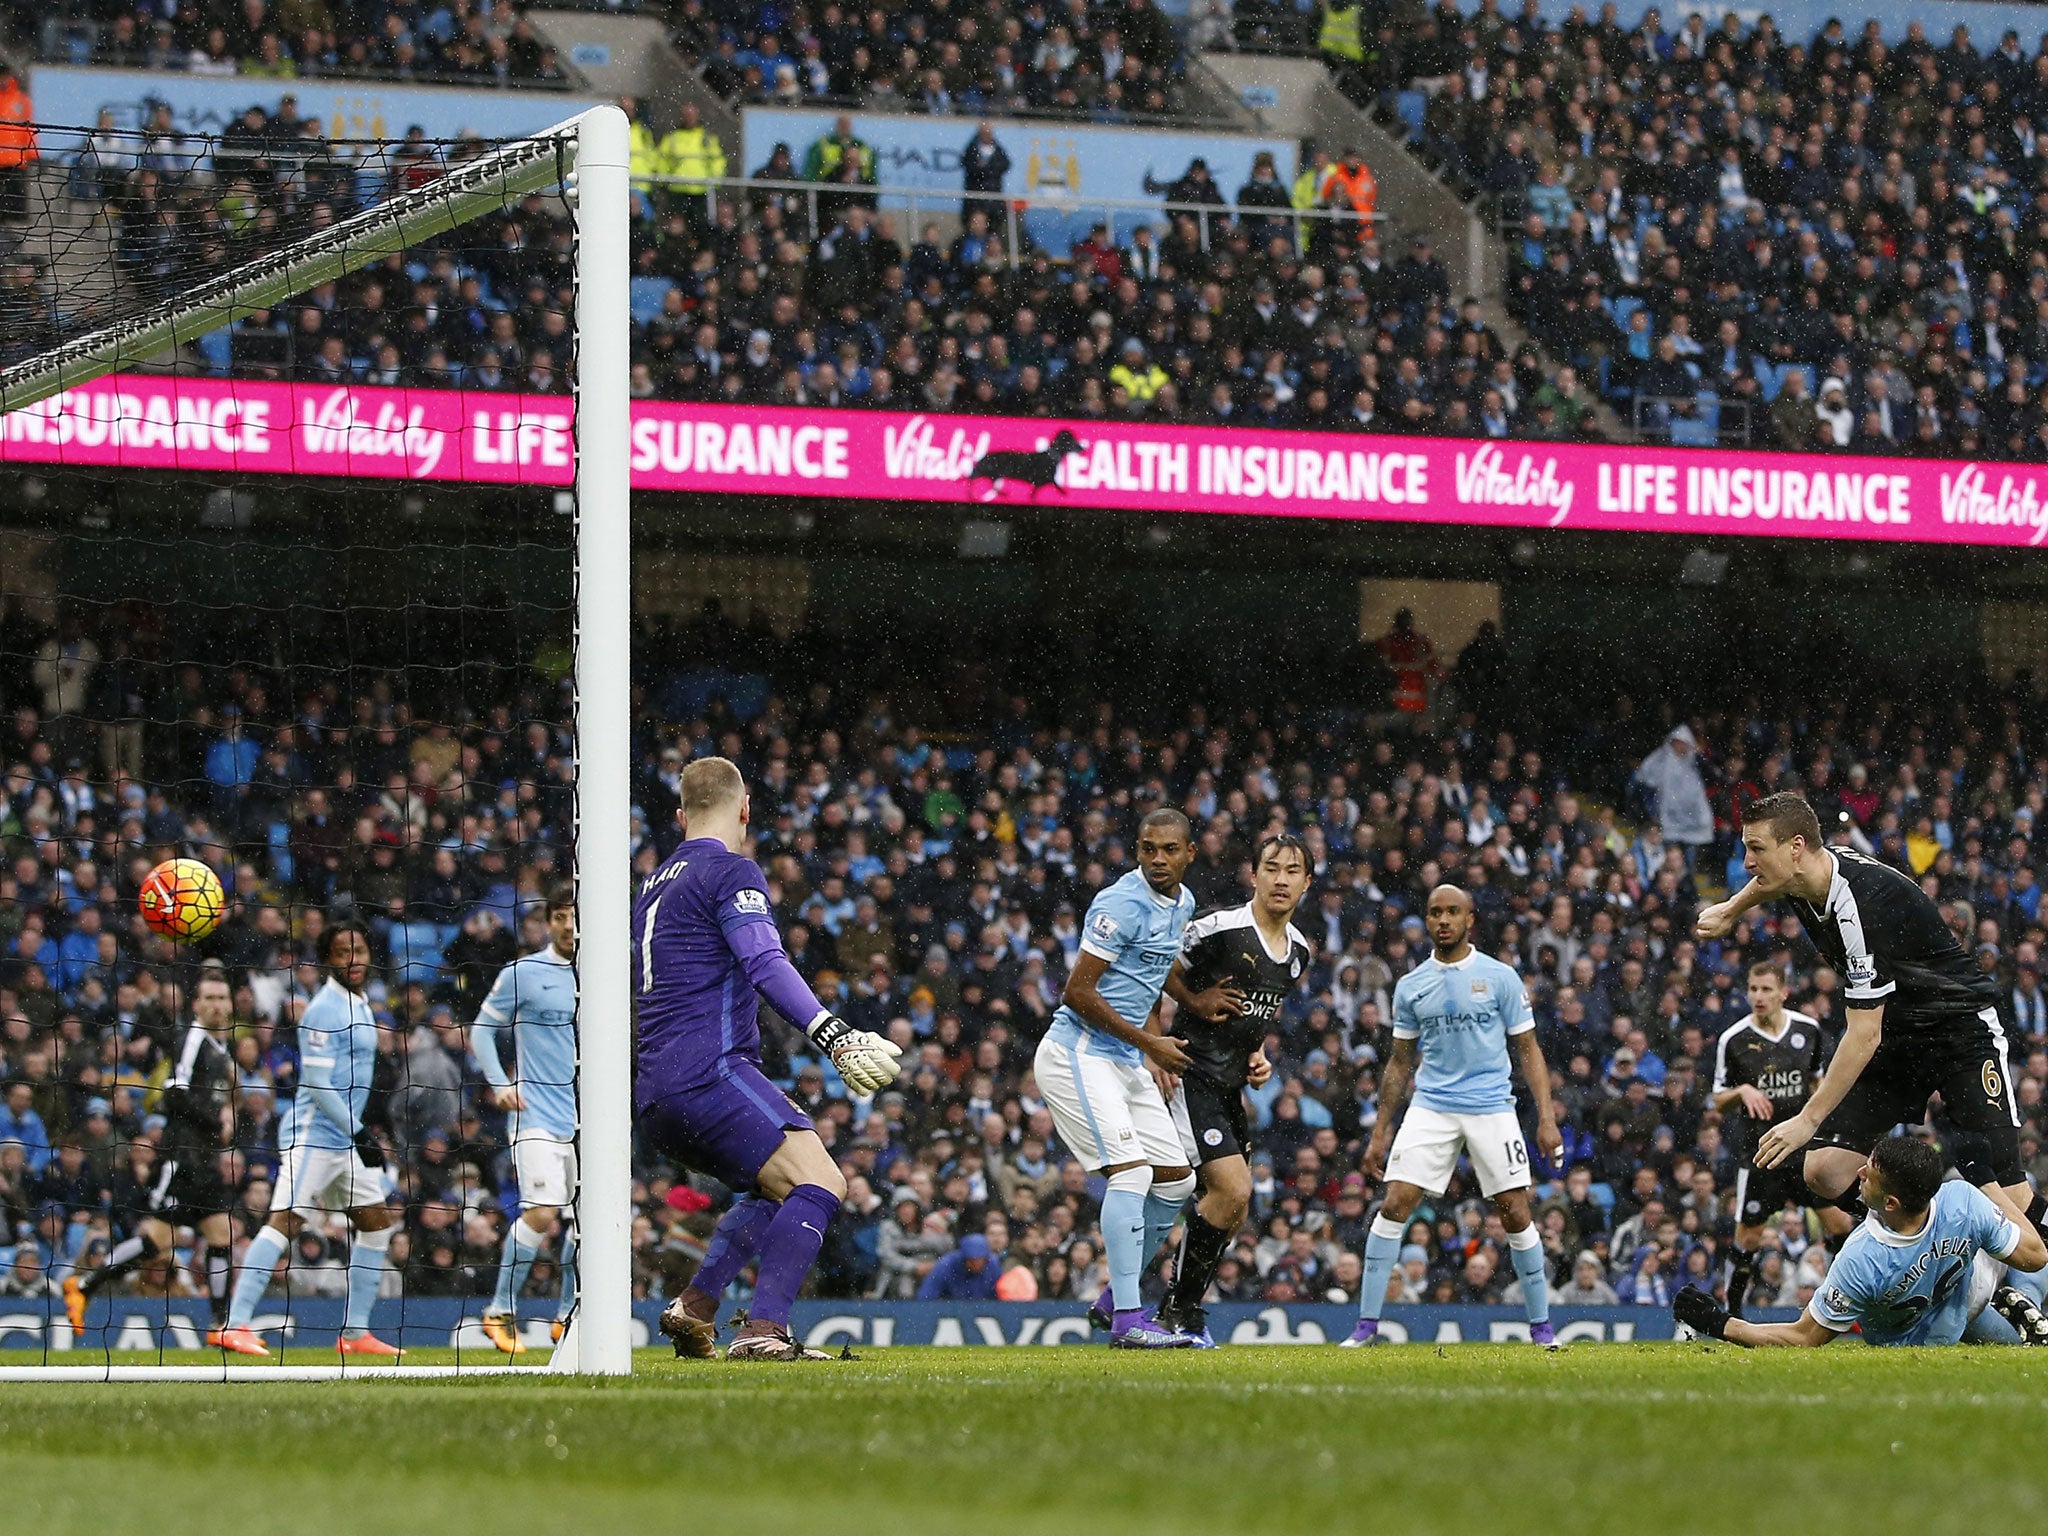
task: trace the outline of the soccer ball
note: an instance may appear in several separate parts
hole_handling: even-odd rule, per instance
[[[143,881],[139,900],[143,919],[152,931],[181,943],[195,943],[211,934],[221,921],[225,906],[224,890],[216,873],[206,864],[196,859],[174,858],[157,865]]]

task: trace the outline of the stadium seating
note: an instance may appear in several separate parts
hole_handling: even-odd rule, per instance
[[[213,77],[243,75],[268,79],[388,79],[478,87],[566,88],[570,81],[560,61],[513,0],[436,0],[432,5],[398,8],[331,6],[321,0],[248,0],[238,8],[132,5],[51,6],[34,17],[33,43],[44,62]]]
[[[1254,830],[1281,821],[1309,840],[1319,877],[1297,921],[1319,956],[1284,1006],[1274,1082],[1255,1097],[1255,1213],[1223,1274],[1231,1299],[1324,1299],[1361,1238],[1372,1187],[1354,1170],[1373,1114],[1391,983],[1419,954],[1418,899],[1440,861],[1478,892],[1484,940],[1527,978],[1577,1174],[1542,1164],[1539,1217],[1557,1285],[1591,1252],[1603,1287],[1646,1301],[1719,1253],[1735,1170],[1705,1091],[1716,1034],[1742,1013],[1745,950],[1683,941],[1701,891],[1727,876],[1734,810],[1796,770],[1829,820],[1973,912],[2014,1021],[2032,1172],[2048,1173],[2037,1130],[2048,1073],[2048,1000],[2038,988],[2042,924],[2031,840],[2043,785],[2027,744],[2048,730],[2039,698],[1978,687],[1952,713],[1868,696],[1854,714],[1776,696],[1705,721],[1703,773],[1716,821],[1696,845],[1661,840],[1630,770],[1661,743],[1621,726],[1592,737],[1554,721],[1521,738],[1527,659],[1484,637],[1456,660],[1443,735],[1411,735],[1349,678],[1350,710],[1265,707],[1240,726],[1192,709],[1186,692],[1149,697],[1146,715],[1099,714],[1079,733],[986,694],[993,660],[960,634],[946,645],[959,676],[984,683],[911,713],[885,696],[895,663],[867,637],[733,625],[713,606],[690,629],[654,637],[661,664],[634,777],[645,870],[669,844],[682,762],[715,749],[736,754],[754,784],[760,860],[797,966],[851,1021],[898,1036],[910,1061],[900,1087],[857,1109],[824,1066],[770,1027],[768,1064],[811,1113],[852,1177],[818,1282],[828,1294],[898,1296],[970,1230],[1034,1271],[1040,1297],[1085,1299],[1103,1283],[1087,1183],[1071,1183],[1023,1074],[1059,992],[1091,893],[1127,866],[1135,814],[1156,794],[1190,811],[1203,835],[1190,882],[1204,903],[1233,899]],[[19,1244],[41,1244],[44,1268],[92,1262],[121,1196],[111,1148],[142,1133],[170,1022],[158,999],[171,970],[132,914],[135,873],[165,848],[233,847],[236,905],[211,948],[233,968],[239,1015],[261,1046],[243,1062],[248,1087],[289,1087],[289,1023],[303,1000],[308,912],[356,912],[374,933],[378,1006],[418,1067],[450,1047],[437,1007],[469,1020],[498,964],[545,935],[533,903],[570,834],[568,735],[548,689],[515,672],[502,692],[441,693],[474,774],[423,808],[400,790],[408,764],[446,759],[450,738],[403,712],[403,677],[361,676],[322,727],[273,702],[313,696],[309,678],[236,664],[136,668],[111,618],[65,635],[91,712],[114,685],[148,700],[139,740],[49,708],[35,665],[58,640],[17,609],[0,617],[0,706],[9,722],[0,780],[0,1075],[33,1077],[35,1124],[0,1113],[0,1142],[81,1139],[99,1172],[94,1196],[0,1157],[0,1273]],[[512,1200],[502,1122],[460,1062],[456,1124],[384,1123],[409,1207],[408,1280],[488,1295],[500,1227],[422,1223],[423,1205]],[[1466,1262],[1494,1246],[1461,1181],[1413,1233],[1401,1284],[1409,1298],[1493,1302],[1511,1271]],[[636,1274],[659,1291],[717,1213],[648,1163]],[[242,702],[241,728],[284,752],[224,801],[200,773],[227,704]],[[1821,1276],[1826,1250],[1794,1221],[1772,1238],[1789,1260],[1772,1298],[1796,1304]],[[267,1093],[253,1095],[238,1138],[253,1172],[275,1161],[276,1119]],[[65,940],[95,906],[116,944],[66,967]],[[148,780],[93,791],[103,749],[137,753]],[[46,1081],[50,1041],[124,1040],[118,1077],[97,1073],[98,1049],[65,1050]],[[1794,1003],[1832,1022],[1833,999],[1802,974]],[[202,631],[164,636],[179,654],[209,655]],[[2013,733],[1995,740],[1968,725],[2005,712]],[[1581,795],[1640,808],[1619,819]],[[497,807],[537,806],[525,826]]]

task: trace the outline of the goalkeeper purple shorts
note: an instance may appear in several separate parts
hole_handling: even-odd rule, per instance
[[[738,1190],[752,1190],[762,1168],[779,1148],[788,1130],[812,1129],[811,1120],[750,1059],[723,1057],[711,1082],[669,1092],[644,1102],[636,1116],[636,1126],[648,1145],[658,1152]]]

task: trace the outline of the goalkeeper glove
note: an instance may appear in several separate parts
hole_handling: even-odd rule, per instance
[[[367,1169],[381,1169],[385,1161],[383,1149],[367,1126],[358,1128],[353,1137],[353,1144],[358,1157]]]
[[[1673,1303],[1674,1318],[1701,1336],[1724,1340],[1730,1313],[1708,1293],[1696,1287],[1689,1286],[1680,1291]]]
[[[825,1011],[805,1031],[812,1041],[829,1055],[835,1069],[855,1095],[862,1098],[871,1097],[896,1079],[901,1048],[884,1037],[854,1027],[835,1015]]]

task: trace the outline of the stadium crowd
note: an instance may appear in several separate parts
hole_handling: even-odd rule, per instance
[[[1311,10],[1250,2],[1236,7],[1236,32],[1253,43],[1320,47],[1361,101],[1401,110],[1422,153],[1500,212],[1507,249],[1506,307],[1540,345],[1509,350],[1428,249],[1376,238],[1370,170],[1335,146],[1309,147],[1298,181],[1258,172],[1240,188],[1218,186],[1198,160],[1164,194],[1197,207],[1144,236],[1097,230],[1065,250],[1038,250],[992,206],[957,233],[876,208],[874,164],[854,119],[747,168],[691,118],[685,155],[642,157],[638,392],[647,396],[1567,439],[1591,436],[1611,405],[1631,433],[1681,443],[2048,461],[2048,224],[2034,204],[2048,169],[2048,63],[2017,36],[1931,38],[1917,21],[1889,44],[1878,21],[1787,38],[1770,22],[1580,9],[1553,25],[1535,7],[1362,0]],[[672,15],[677,40],[729,96],[980,114],[1044,108],[1122,121],[1134,110],[1173,112],[1182,39],[1149,0],[870,11],[840,5],[723,7],[681,0]],[[531,208],[501,249],[374,275],[383,316],[351,322],[323,300],[240,327],[225,368],[335,378],[557,391],[566,369],[548,312],[567,309],[559,290],[533,286],[564,234]],[[176,152],[107,142],[88,157],[83,189],[112,195],[126,269],[160,292],[389,185],[385,174],[317,175],[341,155],[287,112],[237,125],[266,155],[232,154],[226,174],[193,176]],[[488,11],[436,11],[415,30],[509,49],[522,26],[501,0]],[[816,182],[822,190],[716,198],[646,179],[657,170]],[[1001,189],[987,142],[962,125],[968,194]],[[418,144],[405,175],[432,175],[447,147]],[[1290,216],[1313,206],[1359,215],[1328,222]]]
[[[1308,840],[1316,880],[1295,922],[1319,955],[1285,1005],[1271,1084],[1254,1092],[1254,1210],[1218,1280],[1225,1300],[1355,1299],[1362,1234],[1379,1191],[1357,1170],[1372,1125],[1393,982],[1426,953],[1419,898],[1440,877],[1474,892],[1483,943],[1526,978],[1553,1073],[1564,1155],[1538,1165],[1538,1220],[1561,1301],[1663,1304],[1687,1278],[1714,1282],[1733,1221],[1731,1131],[1708,1101],[1716,1036],[1742,1014],[1749,961],[1774,958],[1793,975],[1792,1003],[1834,1027],[1833,982],[1787,920],[1761,915],[1724,944],[1687,937],[1702,889],[1726,880],[1740,809],[1762,791],[1801,784],[1833,827],[1922,878],[1999,984],[2019,1052],[2029,1171],[2048,1176],[2041,1135],[2048,1041],[2037,829],[2048,779],[2042,708],[2023,692],[1954,708],[1784,701],[1684,719],[1682,700],[1619,722],[1592,771],[1566,774],[1539,739],[1509,732],[1502,643],[1482,632],[1430,700],[1439,667],[1402,631],[1371,651],[1385,668],[1358,708],[1316,717],[1281,708],[1218,719],[1194,703],[1056,722],[994,688],[929,677],[896,694],[862,691],[853,642],[729,624],[712,604],[697,625],[650,642],[635,748],[640,873],[672,846],[681,767],[715,751],[739,761],[753,790],[759,854],[792,959],[824,1002],[907,1047],[898,1086],[858,1103],[795,1033],[768,1029],[768,1064],[841,1160],[851,1188],[815,1282],[828,1295],[1091,1299],[1104,1284],[1096,1186],[1060,1145],[1028,1073],[1096,891],[1128,867],[1135,818],[1162,803],[1188,812],[1200,847],[1188,881],[1205,905],[1243,899],[1254,840],[1283,825]],[[0,837],[1,1293],[40,1296],[134,1222],[148,1184],[167,1049],[191,965],[142,928],[133,901],[141,873],[174,850],[214,862],[232,896],[227,922],[199,948],[233,978],[241,1104],[229,1166],[241,1192],[237,1246],[259,1219],[276,1160],[277,1102],[294,1084],[293,1023],[318,981],[312,947],[328,922],[352,914],[372,929],[383,1041],[371,1114],[405,1212],[389,1285],[410,1295],[487,1296],[518,1189],[464,1032],[499,966],[543,941],[542,890],[570,868],[572,797],[566,695],[551,664],[411,704],[402,677],[154,664],[148,627],[70,614],[52,631],[13,607],[0,616]],[[1461,1178],[1413,1224],[1398,1286],[1406,1300],[1497,1303],[1509,1276],[1497,1220]],[[693,1269],[726,1190],[643,1160],[634,1189],[636,1288],[671,1295]],[[1827,1264],[1811,1219],[1790,1212],[1768,1235],[1764,1298],[1799,1305]],[[278,1280],[293,1295],[338,1292],[347,1226],[310,1224]],[[191,1293],[191,1275],[159,1268],[135,1283]]]
[[[1900,30],[1871,17],[1854,32],[1834,18],[1814,37],[1786,37],[1765,14],[1751,23],[1647,6],[1626,22],[1612,2],[1551,25],[1528,3],[1512,15],[1490,0],[1469,11],[1419,0],[1367,0],[1319,40],[1359,96],[1400,108],[1424,154],[1460,184],[1489,194],[1510,240],[1509,306],[1556,358],[1577,368],[1621,407],[1636,401],[1644,430],[1689,441],[1745,440],[1766,446],[2047,459],[2043,386],[2048,380],[2048,232],[2038,204],[2048,165],[2038,126],[2048,105],[2048,38],[1974,36],[1966,23],[1937,38],[1917,19]],[[1239,23],[1260,30],[1268,13],[1239,6]],[[1283,20],[1276,41],[1306,41]]]
[[[1183,40],[1174,22],[1153,0],[1116,0],[1091,6],[1087,0],[985,0],[979,5],[941,3],[896,10],[829,1],[821,6],[733,5],[682,0],[670,9],[671,38],[712,90],[729,101],[797,105],[850,104],[876,111],[984,114],[1028,113],[1115,123],[1180,115],[1186,108],[1182,86]]]
[[[202,4],[181,0],[161,4],[68,0],[48,8],[13,4],[0,10],[0,29],[34,45],[45,60],[206,78],[309,79],[372,79],[433,82],[468,87],[567,87],[568,78],[556,53],[513,0],[433,0],[426,4],[372,5],[340,0],[241,0],[236,4]]]

